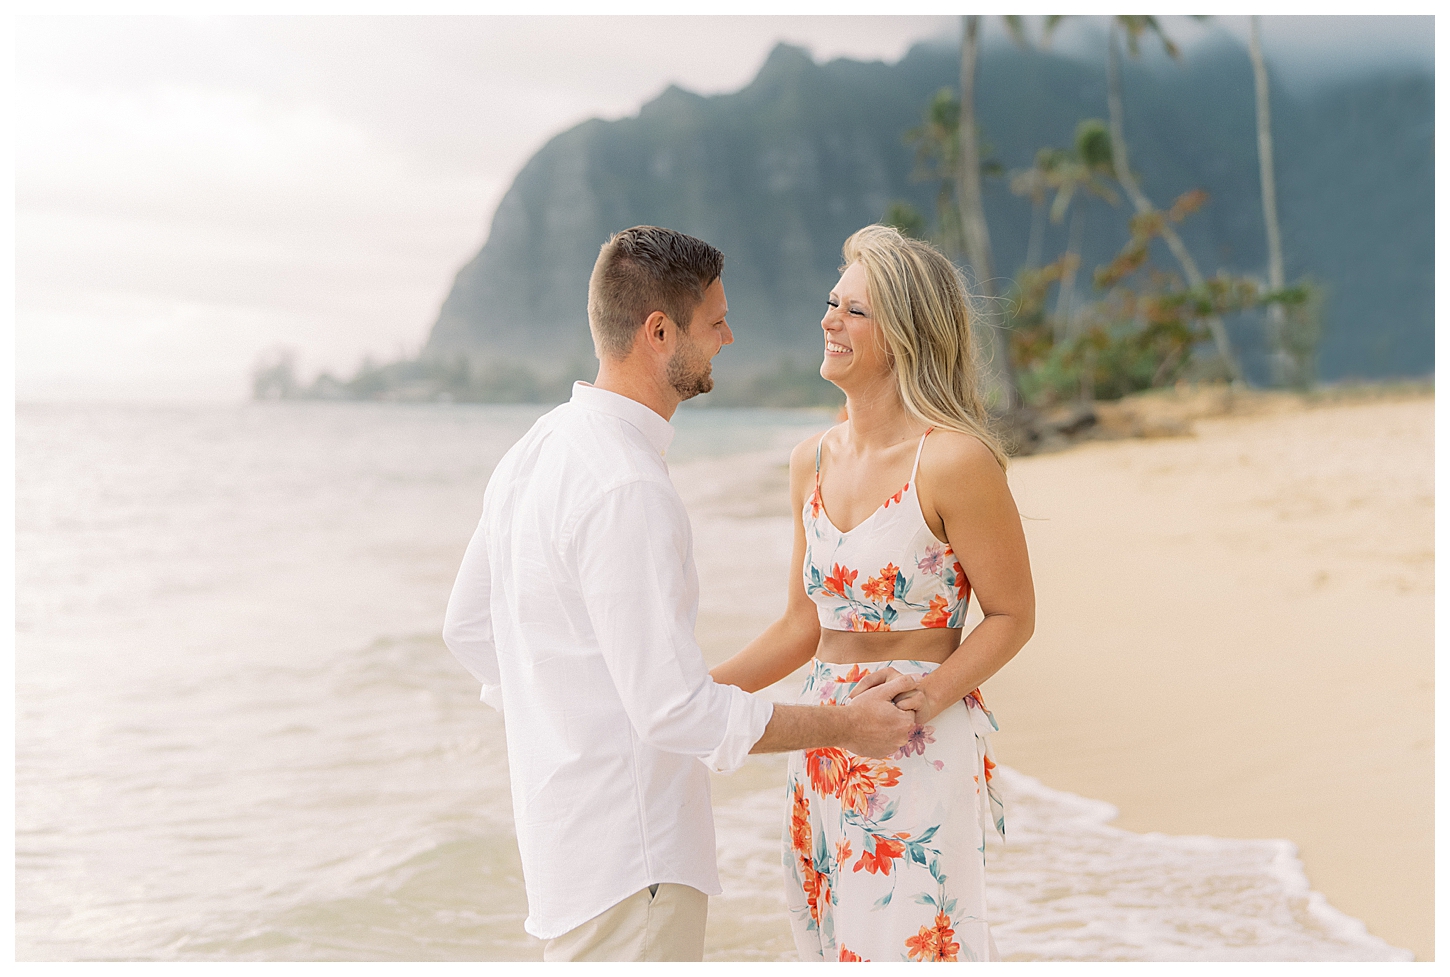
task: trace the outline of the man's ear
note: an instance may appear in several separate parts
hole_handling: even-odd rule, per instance
[[[663,351],[666,347],[673,324],[662,311],[653,311],[645,320],[643,328],[645,341],[658,350]]]

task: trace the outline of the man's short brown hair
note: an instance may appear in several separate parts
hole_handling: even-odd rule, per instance
[[[590,278],[588,294],[588,316],[598,355],[621,359],[629,355],[638,329],[653,311],[661,311],[685,332],[708,287],[722,274],[724,258],[719,250],[697,238],[664,228],[642,225],[616,233],[603,245]]]

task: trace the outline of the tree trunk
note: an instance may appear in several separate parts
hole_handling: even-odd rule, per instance
[[[1117,27],[1115,23],[1109,26],[1107,70],[1108,81],[1109,127],[1115,176],[1140,214],[1155,210],[1153,205],[1140,188],[1129,166],[1128,151],[1124,134],[1122,101],[1117,38]],[[1194,260],[1174,228],[1165,221],[1162,235],[1171,252],[1181,267],[1190,287],[1202,286],[1204,279]],[[1242,382],[1242,374],[1233,355],[1225,327],[1217,315],[1206,319],[1217,348],[1233,380]]]
[[[1261,49],[1258,16],[1250,16],[1250,54],[1255,78],[1257,134],[1263,208],[1267,239],[1269,288],[1271,292],[1280,292],[1284,287],[1283,257],[1277,211],[1268,79]],[[1268,307],[1267,326],[1273,381],[1278,386],[1288,385],[1292,377],[1293,365],[1285,344],[1285,311],[1281,303],[1274,302]]]
[[[979,290],[989,289],[994,276],[989,236],[982,203],[980,158],[975,117],[974,94],[980,16],[964,16],[960,76],[959,147],[956,178],[958,208],[966,254]],[[994,323],[984,323],[983,345],[992,364],[990,384],[1000,392],[1000,406],[1010,409],[1020,405],[1015,374],[1003,331]]]
[[[1081,204],[1073,208],[1069,224],[1069,235],[1068,248],[1063,260],[1068,263],[1059,282],[1058,299],[1055,317],[1057,327],[1055,338],[1059,342],[1076,338],[1076,332],[1071,326],[1074,305],[1075,277],[1080,262],[1083,228],[1083,208]]]
[[[1024,267],[1031,269],[1040,267],[1046,228],[1047,206],[1044,199],[1034,198],[1032,202],[1032,214],[1026,258]]]

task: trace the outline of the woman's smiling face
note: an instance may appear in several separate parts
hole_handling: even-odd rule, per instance
[[[872,316],[865,269],[858,261],[848,266],[828,298],[826,311],[821,323],[824,333],[825,353],[820,372],[822,377],[844,388],[891,373],[891,365],[878,333],[878,328]]]

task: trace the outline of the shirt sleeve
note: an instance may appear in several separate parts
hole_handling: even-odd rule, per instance
[[[566,543],[578,569],[585,607],[607,668],[627,714],[639,737],[659,750],[696,756],[718,773],[740,767],[769,722],[774,704],[733,686],[720,685],[710,678],[694,635],[698,593],[691,557],[688,517],[680,500],[670,487],[639,480],[612,489],[584,515]]]
[[[481,520],[467,548],[447,606],[443,631],[444,642],[452,653],[482,685],[481,698],[484,703],[502,713],[503,709],[499,668],[496,653],[491,615],[490,573],[485,520]]]

